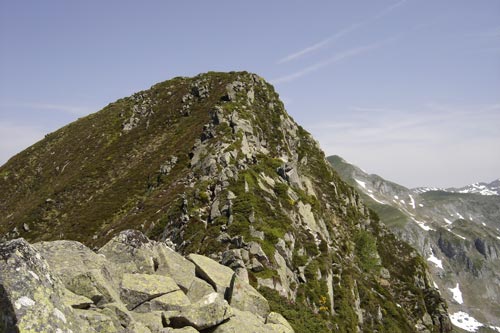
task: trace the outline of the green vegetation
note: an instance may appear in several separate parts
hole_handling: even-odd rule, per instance
[[[356,255],[360,262],[360,267],[366,271],[371,272],[378,272],[380,265],[380,259],[377,250],[377,242],[375,237],[370,233],[364,230],[358,230],[354,236],[355,248]]]

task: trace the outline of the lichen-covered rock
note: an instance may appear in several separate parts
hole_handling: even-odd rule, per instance
[[[112,239],[106,246],[106,253],[110,254],[111,262],[103,255],[99,255],[77,242],[63,241],[38,243],[35,248],[22,239],[0,244],[0,332],[47,332],[70,333],[82,332],[127,333],[197,332],[201,330],[212,329],[233,317],[233,309],[225,299],[224,295],[231,299],[234,307],[254,312],[262,324],[269,311],[267,301],[246,282],[238,278],[231,269],[201,255],[191,255],[192,263],[161,243],[148,240],[140,232],[128,231]],[[136,272],[143,269],[144,258],[153,258],[153,270],[148,274]],[[127,264],[120,256],[119,248],[124,249],[123,257],[132,260],[132,265]],[[272,323],[264,330],[254,332],[275,332]],[[54,270],[39,253],[44,253],[53,264]],[[72,267],[71,256],[75,256],[75,261],[80,267]],[[218,286],[220,293],[216,292],[212,284]],[[195,278],[195,266],[200,272]],[[57,257],[65,258],[58,263]]]
[[[155,272],[155,264],[152,252],[153,245],[145,235],[138,231],[134,230],[124,230],[117,236],[113,238],[107,243],[99,249],[98,253],[103,255],[110,262],[114,263],[121,272],[138,273],[146,273],[151,274]]]
[[[166,276],[142,274],[131,274],[125,273],[123,276],[122,283],[120,289],[120,294],[122,301],[126,304],[128,309],[130,310],[134,309],[145,302],[166,294],[174,292],[180,289],[173,279]]]
[[[97,305],[102,305],[108,303],[119,301],[119,297],[110,281],[110,277],[106,277],[103,275],[101,270],[96,269],[92,269],[73,277],[72,279],[68,281],[66,287],[75,294],[83,296],[92,300]]]
[[[142,313],[133,311],[131,314],[135,321],[141,323],[148,328],[154,333],[161,331],[164,327],[163,324],[163,311],[154,311],[146,312]]]
[[[234,274],[233,270],[226,266],[224,266],[209,258],[201,255],[195,254],[188,255],[188,259],[194,263],[196,267],[196,275],[200,277],[212,285],[215,290],[224,297],[228,288],[230,287],[231,281]]]
[[[156,271],[156,274],[170,275],[180,287],[185,291],[190,287],[195,277],[195,265],[190,261],[186,259],[181,255],[169,248],[164,244],[160,243],[156,243],[153,249],[157,256],[158,267]]]
[[[213,327],[233,316],[233,311],[227,302],[219,294],[215,292],[206,296],[196,303],[176,311],[165,312],[165,316],[169,327],[180,328],[187,326],[191,326],[199,330],[201,330]]]
[[[249,284],[234,276],[230,287],[229,294],[229,303],[232,307],[242,311],[248,311],[260,316],[263,318],[267,317],[270,311],[268,301]]]
[[[192,302],[196,302],[203,298],[203,297],[208,295],[214,292],[215,290],[212,286],[205,281],[199,278],[195,277],[192,282],[186,294],[191,301]]]
[[[59,276],[65,285],[76,276],[84,273],[90,270],[100,270],[104,269],[108,271],[113,268],[104,257],[97,254],[84,245],[79,242],[63,240],[58,240],[56,241],[35,243],[33,246],[47,262],[53,272]]]
[[[73,309],[65,304],[63,300],[63,293],[64,287],[59,278],[53,276],[47,263],[33,247],[23,239],[17,239],[0,244],[0,332],[77,332],[81,329],[90,329],[79,318],[74,315]]]
[[[149,301],[143,303],[133,310],[139,312],[146,312],[164,310],[164,311],[177,310],[190,304],[191,304],[190,300],[182,290],[175,290],[177,291],[170,292],[158,297],[154,298]]]

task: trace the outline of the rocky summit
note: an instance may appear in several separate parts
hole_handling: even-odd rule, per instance
[[[50,325],[65,318],[68,328],[104,325],[119,330],[149,329],[218,332],[242,330],[246,322],[251,332],[292,331],[287,323],[297,332],[450,332],[451,326],[445,302],[434,285],[425,261],[411,246],[395,237],[365,204],[359,194],[333,171],[316,141],[288,115],[274,88],[259,76],[245,72],[218,73],[211,72],[190,78],[175,78],[110,104],[102,110],[66,126],[9,160],[0,170],[0,234],[3,238],[2,257],[11,264],[2,266],[2,275],[13,277],[17,261],[30,268],[24,278],[14,282],[2,279],[2,301],[10,304],[4,322],[14,326],[24,313],[41,302],[47,303],[40,321]],[[137,229],[146,236],[128,237],[127,229]],[[16,294],[16,283],[22,283],[25,294]],[[150,320],[160,324],[152,328]]]

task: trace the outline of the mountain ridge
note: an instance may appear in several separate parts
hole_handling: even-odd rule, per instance
[[[367,205],[378,213],[382,221],[394,232],[414,246],[428,261],[433,275],[443,296],[448,302],[453,313],[451,317],[454,325],[459,326],[469,320],[476,323],[465,331],[473,332],[478,330],[482,322],[482,331],[498,331],[500,326],[498,319],[500,315],[496,286],[500,278],[500,264],[498,255],[500,251],[500,230],[498,224],[500,205],[500,199],[495,195],[483,195],[479,193],[463,193],[440,190],[421,191],[417,189],[410,189],[386,180],[376,175],[371,175],[354,165],[350,164],[339,156],[331,156],[327,158],[344,180],[361,191]]]
[[[13,158],[0,169],[0,231],[6,239],[24,237],[31,241],[74,239],[92,247],[100,247],[120,231],[135,228],[154,240],[167,243],[180,252],[204,254],[231,268],[239,278],[247,281],[267,298],[273,311],[281,312],[297,332],[345,332],[387,330],[394,332],[448,332],[451,328],[445,303],[433,286],[424,260],[407,244],[400,241],[379,222],[377,216],[367,208],[356,191],[344,182],[330,167],[316,141],[288,115],[274,88],[257,75],[245,72],[210,72],[190,78],[175,78],[110,104],[102,110],[62,128]]]

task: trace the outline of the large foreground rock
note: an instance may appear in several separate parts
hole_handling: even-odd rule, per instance
[[[23,239],[19,239],[0,244],[0,332],[46,332],[69,333],[87,332],[112,333],[188,333],[216,331],[230,332],[239,327],[243,332],[291,332],[283,329],[287,327],[286,319],[269,314],[268,302],[249,284],[235,275],[231,269],[203,256],[191,255],[189,261],[162,243],[151,241],[140,232],[127,230],[117,236],[96,253],[79,243],[70,241],[42,242],[32,246]]]
[[[65,304],[63,299],[64,287],[59,278],[53,275],[47,263],[35,249],[23,239],[17,239],[0,244],[0,332],[78,332],[84,329],[90,330],[85,324],[75,316],[72,309]]]

